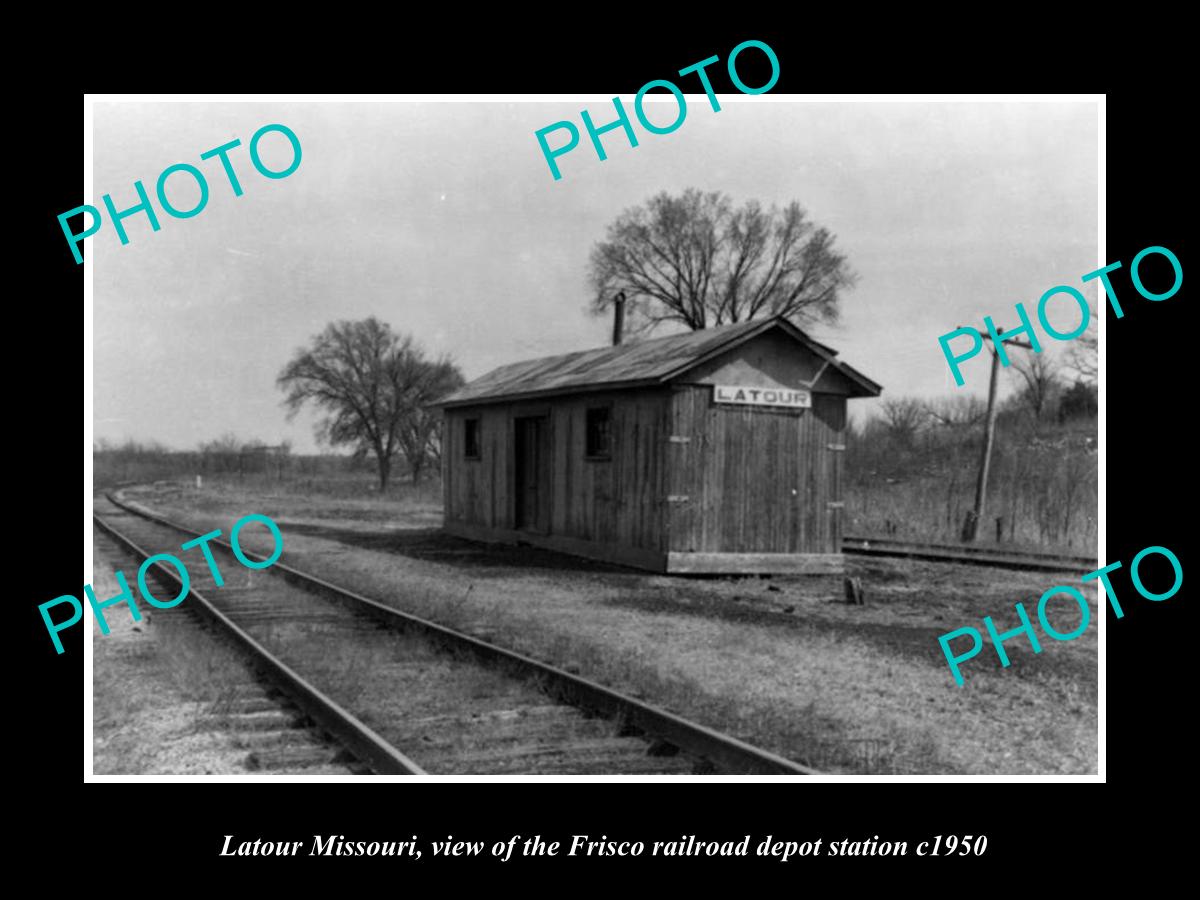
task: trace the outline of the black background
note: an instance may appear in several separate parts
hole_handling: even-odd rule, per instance
[[[573,874],[618,884],[653,865],[665,877],[726,877],[737,883],[753,871],[774,871],[801,891],[814,873],[909,873],[923,881],[955,873],[1003,872],[1019,890],[1030,862],[1057,860],[1068,869],[1095,864],[1097,848],[1151,834],[1160,854],[1174,829],[1155,818],[1189,768],[1191,694],[1186,677],[1188,543],[1184,535],[1192,397],[1182,368],[1194,339],[1184,324],[1187,285],[1170,300],[1155,304],[1138,297],[1129,280],[1129,261],[1146,245],[1170,247],[1188,271],[1183,228],[1185,142],[1177,135],[1182,103],[1154,55],[1092,71],[1083,62],[1100,51],[1066,23],[1043,22],[994,52],[960,40],[863,44],[849,27],[828,50],[811,28],[723,24],[691,34],[634,24],[589,39],[548,12],[544,36],[510,37],[446,38],[410,23],[364,44],[368,22],[300,40],[266,26],[233,42],[218,39],[203,65],[93,70],[83,82],[63,82],[25,101],[23,116],[37,131],[12,186],[25,191],[13,264],[28,277],[12,305],[10,422],[31,434],[25,458],[11,462],[10,564],[19,577],[9,599],[20,626],[24,655],[7,695],[17,706],[9,745],[20,752],[15,774],[31,795],[14,816],[29,852],[68,860],[72,844],[84,858],[137,856],[138,871],[119,868],[124,883],[161,868],[196,886],[247,877],[330,879],[351,887],[359,873],[389,873],[402,890],[412,862],[383,859],[219,859],[223,837],[309,840],[313,834],[343,834],[353,840],[456,837],[491,841],[517,834],[569,841],[572,834],[653,841],[694,833],[701,839],[864,839],[920,841],[938,834],[987,834],[990,848],[982,859],[733,859],[545,859],[507,862],[423,859],[416,866],[454,878],[516,870],[525,885],[547,873],[549,889],[574,887]],[[1053,783],[763,784],[425,784],[287,785],[83,784],[82,627],[63,634],[67,653],[55,656],[35,606],[59,594],[81,593],[77,529],[90,530],[79,510],[79,432],[78,334],[65,325],[81,301],[82,267],[75,265],[54,217],[80,204],[83,91],[327,91],[597,93],[629,97],[644,83],[715,54],[723,61],[709,70],[717,93],[731,92],[722,64],[730,48],[749,37],[764,40],[777,52],[782,73],[772,93],[820,91],[1107,91],[1107,260],[1125,263],[1113,278],[1126,314],[1120,321],[1107,311],[1107,544],[1102,557],[1126,563],[1113,579],[1127,614],[1120,621],[1107,614],[1107,786]],[[1151,603],[1134,594],[1127,563],[1152,543],[1172,548],[1184,565],[1185,588],[1167,602]],[[767,80],[752,50],[738,59],[743,81],[754,86]],[[1020,299],[1032,310],[1037,297],[995,297],[996,321]],[[1060,140],[1092,140],[1092,135],[1063,133]]]

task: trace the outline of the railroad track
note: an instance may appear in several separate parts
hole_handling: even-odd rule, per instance
[[[192,589],[184,604],[222,629],[303,713],[373,771],[382,774],[817,774],[814,770],[581,677],[474,637],[395,609],[278,562],[266,570],[248,570],[235,561],[227,542],[211,540],[224,581],[219,588],[197,553],[186,554]],[[201,534],[109,495],[96,499],[95,524],[141,561],[156,553],[180,554],[179,543]],[[152,574],[174,597],[181,588],[171,568],[152,567]]]
[[[1095,561],[1081,556],[1002,550],[972,546],[903,541],[883,538],[869,538],[845,536],[843,540],[843,552],[854,555],[909,558],[930,561],[964,563],[974,565],[1034,571],[1057,572],[1063,571],[1085,573],[1095,568]]]
[[[218,681],[193,686],[198,697],[193,725],[198,733],[223,735],[237,751],[229,753],[229,760],[238,759],[247,771],[262,771],[274,774],[333,775],[362,775],[370,772],[338,742],[313,724],[307,713],[245,663],[245,658],[230,650],[225,636],[206,625],[206,620],[192,605],[184,608],[194,614],[165,612],[160,619],[157,611],[142,607],[144,623],[154,617],[160,637],[171,633],[205,658],[215,660],[221,671]],[[128,548],[99,527],[94,527],[94,546],[98,554],[109,560],[118,560]]]

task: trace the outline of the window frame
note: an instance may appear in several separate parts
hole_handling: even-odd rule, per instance
[[[463,460],[481,460],[482,443],[481,438],[481,417],[463,417]],[[474,431],[474,453],[471,452],[471,445],[470,436],[473,425]]]
[[[601,462],[607,462],[612,460],[614,440],[613,423],[613,406],[610,402],[603,404],[591,404],[586,407],[584,421],[585,426],[584,459],[588,461]],[[603,412],[606,417],[606,424],[607,448],[600,453],[592,452],[592,432],[591,417],[594,412]]]

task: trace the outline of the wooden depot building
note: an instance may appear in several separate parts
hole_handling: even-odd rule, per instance
[[[443,466],[446,532],[482,541],[530,544],[662,573],[836,573],[842,571],[842,463],[848,398],[880,395],[881,388],[784,318],[768,318],[627,344],[515,363],[488,373],[437,402],[444,409]]]

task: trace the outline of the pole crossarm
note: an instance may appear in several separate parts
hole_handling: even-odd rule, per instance
[[[1016,339],[1010,339],[1008,342],[1011,346],[1029,350],[1033,350],[1032,344]],[[982,331],[975,329],[983,340],[994,341],[991,334],[986,329]],[[999,336],[1003,334],[1003,328],[998,331]],[[959,326],[959,330],[963,330],[963,326]]]

